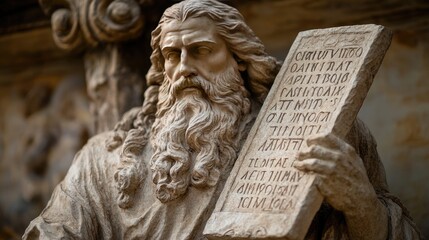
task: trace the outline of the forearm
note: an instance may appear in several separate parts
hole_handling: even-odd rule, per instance
[[[370,200],[366,203],[366,207],[362,208],[354,212],[345,213],[346,221],[349,233],[351,239],[357,239],[382,240],[386,240],[388,236],[388,216],[386,207],[375,197]]]

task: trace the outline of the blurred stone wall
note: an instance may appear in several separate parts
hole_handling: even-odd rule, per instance
[[[360,116],[368,125],[377,140],[379,153],[386,169],[387,177],[391,192],[400,198],[408,209],[425,237],[429,237],[429,176],[428,172],[429,166],[429,53],[429,38],[405,33],[398,32],[395,37],[361,111]]]
[[[84,77],[83,64],[79,56],[67,56],[60,52],[57,53],[51,37],[49,29],[37,29],[0,37],[0,53],[3,57],[0,61],[0,212],[0,239],[20,239],[21,235],[31,220],[40,214],[49,199],[53,189],[62,179],[66,173],[76,152],[85,144],[92,131],[91,127],[92,121],[89,111]]]

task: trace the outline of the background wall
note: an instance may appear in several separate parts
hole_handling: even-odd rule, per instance
[[[65,175],[75,154],[87,140],[92,131],[92,121],[88,107],[88,99],[86,92],[83,64],[81,57],[58,50],[52,39],[49,27],[40,28],[0,35],[0,213],[0,239],[20,239],[23,232],[30,221],[40,214],[49,199],[53,189]]]
[[[394,40],[371,89],[363,107],[360,112],[360,117],[367,123],[378,142],[378,149],[386,169],[388,182],[392,193],[399,197],[410,211],[412,216],[417,223],[424,236],[429,236],[429,125],[429,83],[428,79],[429,73],[429,40],[416,36],[415,42],[411,43],[402,41],[401,36],[397,35]]]

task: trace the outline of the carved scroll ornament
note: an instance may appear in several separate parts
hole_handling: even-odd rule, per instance
[[[145,21],[149,26],[151,20],[146,18],[147,13],[143,14],[142,10],[153,7],[153,0],[39,0],[41,6],[45,13],[51,16],[52,34],[56,43],[60,48],[71,51],[85,51],[84,58],[88,94],[90,98],[90,107],[94,121],[95,133],[110,130],[123,114],[132,107],[140,104],[144,87],[144,69],[148,69],[146,59],[150,59],[144,49],[145,39],[137,39],[144,31],[143,26]],[[136,41],[127,41],[133,39]]]
[[[47,15],[51,15],[51,21],[53,33],[53,37],[56,43],[60,48],[70,50],[82,49],[86,46],[94,47],[103,42],[118,42],[138,37],[143,26],[143,19],[140,8],[140,4],[132,0],[39,0],[40,4]],[[140,3],[144,5],[146,1]]]

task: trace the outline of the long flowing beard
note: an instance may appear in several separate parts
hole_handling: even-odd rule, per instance
[[[163,203],[177,198],[185,193],[189,185],[201,188],[215,185],[218,180],[223,169],[231,164],[235,160],[240,147],[239,143],[241,138],[240,125],[244,117],[250,113],[250,101],[239,72],[231,67],[225,73],[210,81],[198,77],[188,78],[183,78],[172,84],[167,77],[160,91],[157,118],[153,126],[151,142],[154,152],[151,162],[152,177],[156,187],[156,196]]]

